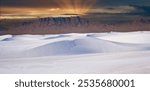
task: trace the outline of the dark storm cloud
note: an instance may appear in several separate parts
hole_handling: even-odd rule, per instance
[[[0,6],[1,6],[4,7],[2,6],[9,7],[55,7],[56,5],[55,0],[0,0]]]
[[[97,0],[97,5],[106,6],[118,6],[129,5],[133,5],[146,6],[150,6],[150,0]]]
[[[1,6],[10,7],[56,7],[59,5],[57,5],[59,1],[60,0],[0,0],[0,6],[3,7]],[[96,6],[117,6],[121,5],[119,6],[124,5],[137,5],[146,6],[150,6],[150,0],[97,0],[96,3],[95,7]],[[80,0],[83,1],[85,0]]]

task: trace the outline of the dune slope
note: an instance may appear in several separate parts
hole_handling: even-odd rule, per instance
[[[4,35],[0,36],[0,73],[150,73],[150,32],[146,31],[142,32],[129,32],[121,33],[117,32],[105,33],[74,33],[66,34],[46,35]]]

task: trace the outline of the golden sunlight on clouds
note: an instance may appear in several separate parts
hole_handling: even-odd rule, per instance
[[[16,18],[14,19],[27,18],[33,18],[42,17],[57,16],[55,17],[65,14],[82,14],[84,13],[82,12],[87,10],[79,9],[75,9],[75,10],[70,8],[68,9],[62,8],[64,9],[56,8],[16,8],[4,7],[6,8],[1,8],[0,12],[2,12],[4,13],[1,13],[0,18],[1,19],[12,19]]]
[[[58,8],[22,8],[8,7],[2,7],[0,10],[1,13],[2,11],[0,18],[1,19],[11,19],[16,18],[14,19],[27,18],[33,18],[42,17],[46,17],[43,15],[48,15],[46,16],[51,15],[55,15],[62,14],[62,10],[61,10]]]
[[[51,9],[47,8],[22,8],[8,7],[3,7],[0,9],[0,13],[1,12],[4,14],[41,14],[45,13],[43,14],[52,13],[58,13],[60,12],[57,12],[61,10],[58,8],[49,8]]]
[[[77,14],[82,14],[87,13],[96,1],[97,0],[59,0],[55,2],[58,3],[58,6],[63,9],[65,10],[65,12]]]
[[[43,15],[50,16],[54,16],[66,14],[83,14],[87,13],[95,2],[95,0],[55,0],[55,2],[57,5],[57,7],[53,8],[52,7],[48,8],[50,7],[46,7],[40,8],[42,7],[35,7],[37,8],[33,7],[32,8],[26,7],[0,7],[1,8],[0,10],[1,14],[0,19],[7,18],[30,18],[43,17]]]

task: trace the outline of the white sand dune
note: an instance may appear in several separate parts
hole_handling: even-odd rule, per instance
[[[150,73],[150,32],[146,31],[144,32],[133,32],[119,33],[115,32],[109,33],[87,33],[81,34],[77,33],[67,34],[45,35],[6,35],[0,36],[0,73]]]
[[[144,32],[146,33],[140,32],[142,33],[138,32],[135,32],[131,33],[124,33],[116,34],[118,33],[108,36],[104,36],[99,38],[102,39],[111,41],[125,43],[134,43],[139,44],[150,43],[150,35],[149,37],[150,33],[150,32]]]
[[[12,37],[12,35],[4,35],[0,36],[0,41],[3,41],[7,39],[11,39]]]

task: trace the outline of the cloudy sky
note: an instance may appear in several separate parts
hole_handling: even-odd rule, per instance
[[[51,14],[55,14],[72,13],[86,13],[90,11],[88,10],[92,10],[91,7],[97,10],[94,11],[105,12],[129,12],[130,10],[134,10],[134,8],[132,7],[128,7],[128,5],[148,6],[150,6],[150,1],[148,0],[0,0],[0,11],[1,17],[6,17],[6,15],[13,16],[11,15],[16,16],[18,15],[23,16],[29,16],[27,15],[33,16],[37,15],[39,16],[44,14],[46,15]],[[107,8],[102,8],[104,7],[116,7],[112,10],[108,10]]]
[[[0,0],[0,6],[3,7],[3,6],[8,7],[57,7],[57,6],[59,2],[60,1],[60,5],[62,1],[69,1],[69,0]],[[150,1],[148,0],[96,0],[96,5],[99,6],[115,6],[120,5],[118,6],[123,5],[131,5],[129,4],[136,5],[150,5]],[[70,0],[72,1],[83,1],[81,2],[88,1],[95,1],[93,0]]]

